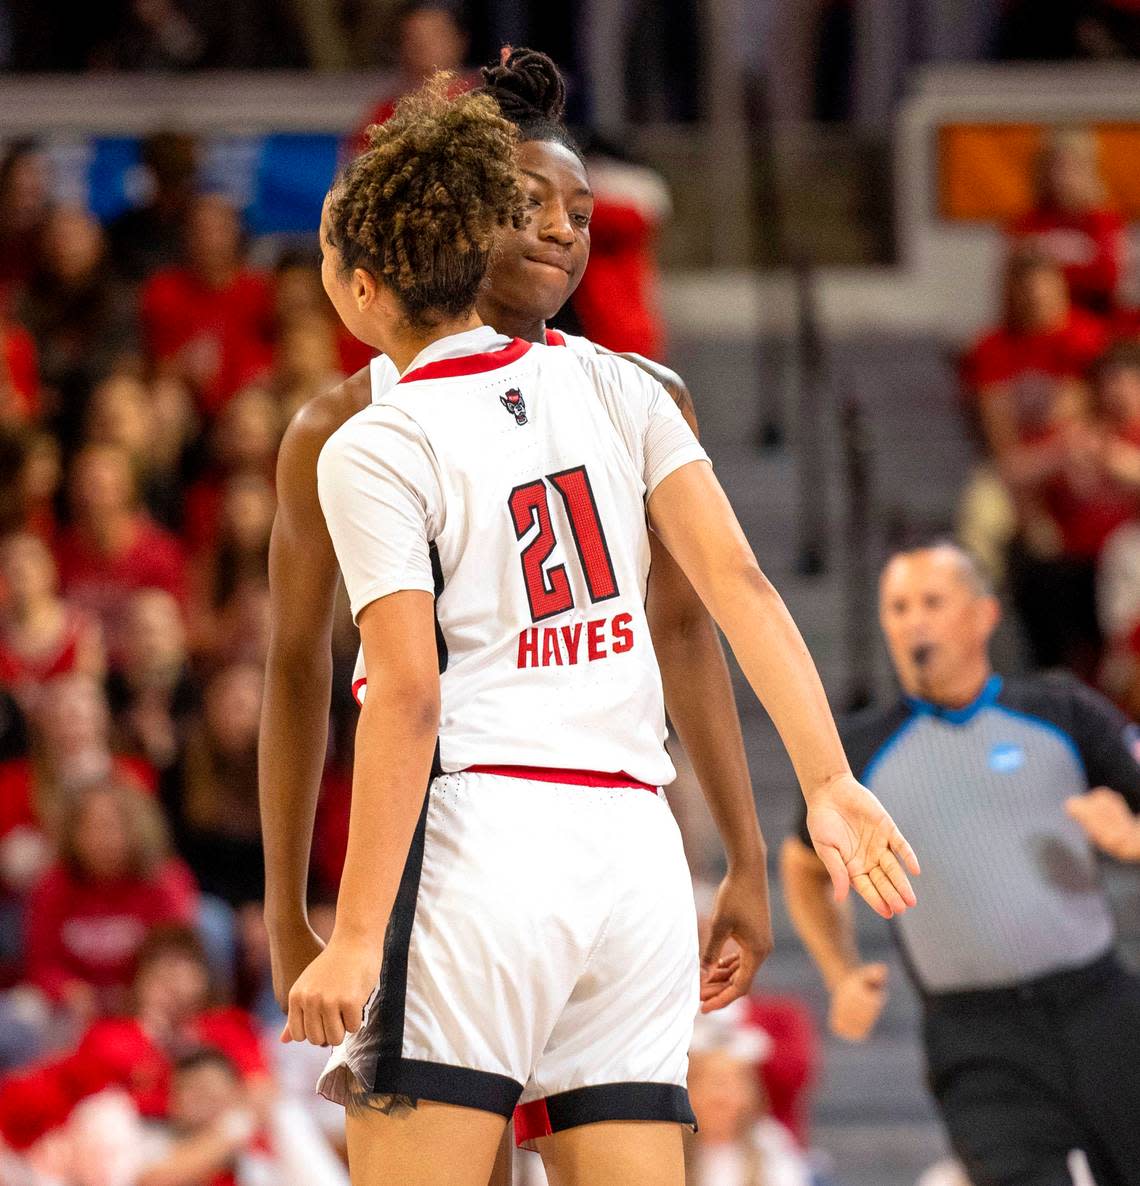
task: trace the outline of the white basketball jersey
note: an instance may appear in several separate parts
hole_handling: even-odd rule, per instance
[[[371,403],[381,403],[399,381],[400,375],[394,364],[384,354],[373,357],[370,363],[370,381]],[[598,353],[598,349],[592,341],[584,337],[547,329],[545,333],[545,343],[550,346],[565,347],[575,354],[593,356]],[[353,673],[351,692],[358,704],[362,704],[367,689],[367,674],[362,646],[358,651]]]
[[[356,616],[374,599],[405,588],[435,592],[441,664],[440,761],[448,773],[475,765],[520,765],[625,773],[650,784],[665,784],[675,776],[667,754],[661,682],[644,608],[650,556],[644,501],[666,474],[705,455],[665,390],[641,370],[620,358],[509,340],[484,327],[430,345],[397,383],[330,437],[317,467],[321,501]]]

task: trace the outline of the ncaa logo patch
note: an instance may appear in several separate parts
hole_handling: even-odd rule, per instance
[[[525,402],[521,393],[518,389],[511,389],[499,397],[504,408],[514,416],[516,423],[521,426],[528,423]]]
[[[1025,751],[1021,746],[1014,743],[998,743],[990,751],[988,758],[990,769],[998,773],[1012,773],[1023,767],[1025,760]]]

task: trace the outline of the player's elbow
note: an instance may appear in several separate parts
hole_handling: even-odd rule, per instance
[[[384,729],[390,729],[398,722],[401,731],[414,740],[438,736],[441,710],[439,677],[432,672],[431,678],[418,678],[406,673],[397,678],[388,678],[370,670],[367,695],[362,706],[361,728],[367,728],[367,720],[375,717]]]

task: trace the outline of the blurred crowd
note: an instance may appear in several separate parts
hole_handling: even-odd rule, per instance
[[[240,211],[222,194],[202,190],[202,144],[183,132],[156,131],[141,145],[149,196],[104,225],[86,209],[58,202],[50,157],[35,141],[10,142],[0,156],[0,1181],[27,1186],[344,1186],[342,1116],[312,1092],[325,1052],[277,1042],[283,1019],[273,995],[262,909],[264,871],[259,831],[257,740],[271,614],[267,573],[278,443],[291,417],[304,402],[366,365],[371,352],[344,332],[322,290],[316,249],[278,251],[270,269],[256,266]],[[799,1002],[769,997],[706,1029],[694,1063],[694,1103],[708,1134],[693,1150],[695,1182],[808,1186],[807,1101],[815,1066],[815,1036]],[[662,180],[600,140],[587,144],[596,192],[592,265],[563,324],[614,347],[661,358],[665,340],[654,302],[654,239],[670,203]],[[356,711],[349,687],[358,638],[345,603],[337,612],[329,753],[316,820],[310,888],[313,927],[327,934],[346,845]],[[456,87],[468,86],[466,35],[446,8],[428,3],[402,12],[395,92],[381,95],[358,129],[390,115],[395,97],[437,67],[459,69]],[[542,1173],[530,1154],[518,1166],[522,1183]]]
[[[1125,224],[1105,201],[1093,135],[1067,127],[1049,134],[1039,154],[1036,207],[1009,228],[1000,321],[969,346],[960,362],[962,405],[982,458],[961,499],[959,522],[961,539],[1002,579],[1021,622],[1032,667],[1067,667],[1112,695],[1133,718],[1140,714],[1140,311],[1124,302]]]
[[[282,1019],[272,993],[262,909],[263,875],[257,796],[257,735],[270,624],[267,568],[278,444],[291,415],[310,398],[366,365],[370,352],[344,332],[323,294],[314,249],[279,252],[270,270],[255,266],[240,212],[221,194],[201,190],[201,145],[183,132],[160,131],[142,145],[150,196],[109,223],[57,200],[48,155],[31,140],[7,144],[0,159],[0,1181],[25,1186],[342,1186],[340,1112],[312,1096],[322,1051],[277,1043]],[[1002,318],[961,356],[962,405],[980,454],[960,507],[961,537],[1004,581],[1023,624],[1034,666],[1067,665],[1140,716],[1140,312],[1123,300],[1124,226],[1104,201],[1092,136],[1070,128],[1051,135],[1041,154],[1036,208],[1009,229]],[[698,1024],[689,1087],[702,1132],[689,1151],[695,1186],[808,1186],[832,1180],[810,1153],[808,1111],[818,1045],[807,1010],[794,999],[758,997]],[[586,140],[596,203],[591,264],[562,325],[610,347],[662,358],[666,342],[655,304],[654,239],[670,208],[665,184],[612,144]],[[327,931],[345,852],[356,710],[349,690],[358,637],[345,604],[334,627],[334,701],[310,876],[314,927]],[[214,65],[214,35],[187,4],[150,0],[88,13],[107,35],[71,29],[84,54],[70,69]],[[394,85],[360,126],[390,114],[394,97],[439,65],[462,72],[472,46],[451,9],[425,2],[395,18]],[[273,40],[285,6],[236,4],[231,13],[251,13],[247,39],[279,57],[222,64],[298,64],[318,60],[319,22]],[[1133,0],[1088,5],[1124,39],[1138,15]],[[518,1168],[524,1186],[540,1173],[530,1156]],[[71,34],[53,41],[51,53],[66,54]]]

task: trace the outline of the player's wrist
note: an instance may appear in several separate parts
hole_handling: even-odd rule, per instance
[[[837,788],[856,781],[854,775],[848,766],[841,769],[833,769],[809,780],[801,780],[801,790],[805,801],[809,808],[819,801],[827,798],[835,792]]]

